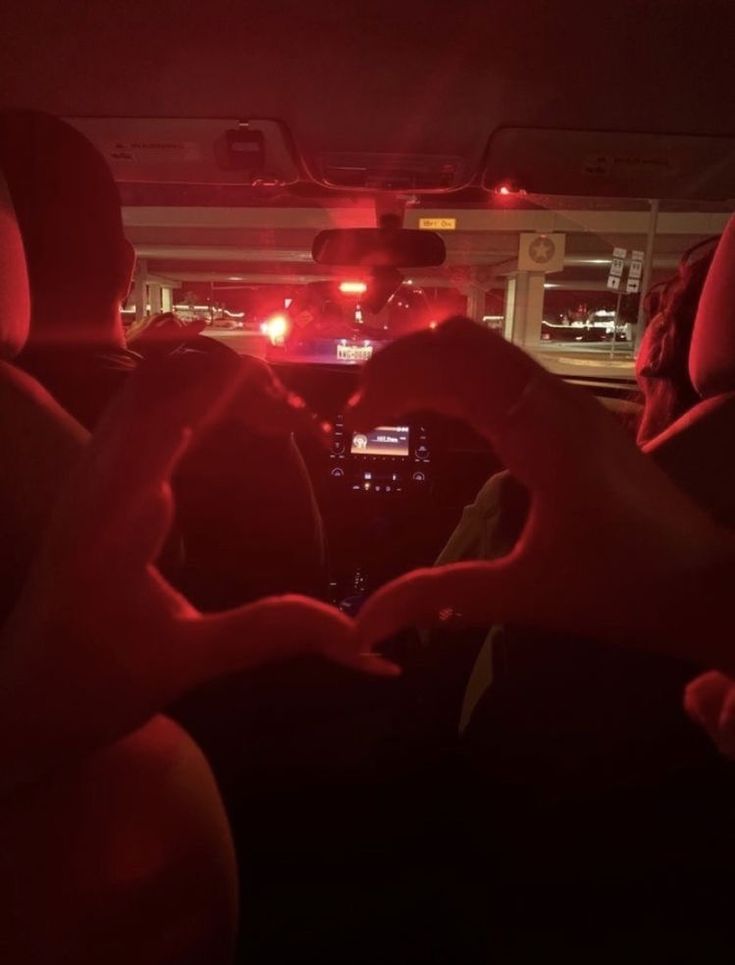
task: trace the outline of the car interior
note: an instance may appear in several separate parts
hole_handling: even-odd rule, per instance
[[[735,102],[729,71],[735,11],[726,0],[699,3],[464,0],[454,8],[428,3],[134,4],[107,8],[31,0],[11,4],[0,66],[0,107],[49,111],[83,134],[104,158],[119,189],[125,233],[137,262],[122,317],[134,351],[136,330],[169,313],[213,343],[264,363],[330,427],[327,444],[308,431],[294,434],[323,529],[324,560],[313,594],[352,616],[380,586],[410,570],[434,565],[486,481],[504,468],[488,442],[462,421],[428,411],[407,412],[397,423],[356,432],[346,413],[366,362],[395,340],[463,315],[523,348],[548,370],[599,399],[634,436],[644,403],[636,382],[636,361],[649,317],[643,295],[670,280],[689,250],[722,234],[735,210]],[[729,768],[681,713],[681,685],[693,674],[682,663],[610,652],[521,630],[493,642],[494,668],[483,671],[489,628],[448,627],[430,633],[405,631],[384,650],[404,668],[400,680],[375,680],[308,658],[207,684],[170,710],[204,751],[222,790],[238,858],[241,897],[237,962],[436,963],[575,961],[731,961],[732,779]],[[735,519],[732,431],[735,415],[735,353],[725,317],[695,324],[687,365],[698,402],[643,448],[676,484],[725,527]],[[566,688],[587,694],[564,715],[550,702]],[[599,607],[616,607],[618,587],[599,586]],[[17,582],[15,562],[2,565],[9,600]],[[466,710],[470,683],[478,689],[468,730]],[[247,489],[230,493],[233,501],[259,498]],[[0,302],[4,334],[12,312]]]

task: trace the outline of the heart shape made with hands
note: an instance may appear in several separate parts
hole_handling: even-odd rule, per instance
[[[142,366],[95,434],[57,508],[46,541],[19,605],[5,629],[0,666],[0,741],[4,741],[5,781],[23,780],[65,755],[78,755],[126,734],[187,691],[212,678],[300,652],[315,652],[366,673],[393,674],[399,670],[373,649],[403,626],[432,626],[446,609],[477,625],[508,622],[609,638],[691,657],[693,640],[703,665],[733,673],[728,633],[723,636],[721,596],[726,600],[733,555],[732,542],[642,455],[615,420],[593,398],[546,372],[519,349],[467,319],[456,319],[389,345],[364,367],[359,393],[350,401],[348,421],[364,430],[415,410],[431,410],[467,420],[492,443],[502,460],[531,493],[531,507],[523,533],[509,555],[493,562],[462,563],[408,573],[380,589],[367,601],[355,623],[325,604],[298,596],[270,598],[220,614],[202,615],[166,582],[154,565],[174,513],[169,478],[191,436],[244,394],[248,421],[257,428],[324,432],[301,400],[287,393],[266,370],[246,378],[235,355],[190,353],[171,362]],[[616,579],[621,604],[613,615],[597,607],[595,589]]]

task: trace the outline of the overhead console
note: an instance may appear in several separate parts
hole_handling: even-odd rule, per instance
[[[328,468],[329,476],[333,484],[360,497],[395,497],[427,490],[431,481],[431,454],[427,428],[423,425],[406,421],[401,424],[377,427],[367,432],[353,432],[345,427],[342,415],[336,418]]]
[[[108,162],[117,181],[123,184],[280,187],[311,183],[343,192],[432,195],[442,195],[475,186],[494,192],[504,185],[513,184],[525,193],[562,196],[721,201],[735,198],[735,175],[730,161],[735,155],[735,138],[726,136],[514,127],[497,127],[483,146],[465,144],[466,153],[453,149],[403,152],[311,149],[296,144],[287,125],[279,119],[245,117],[203,118],[74,116],[65,118],[96,145]]]

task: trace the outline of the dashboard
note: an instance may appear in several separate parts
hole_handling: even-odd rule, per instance
[[[314,411],[334,426],[328,449],[307,436],[298,439],[323,520],[328,549],[332,602],[342,602],[370,591],[410,568],[432,565],[458,521],[465,505],[471,503],[487,478],[502,467],[488,442],[462,422],[432,413],[414,413],[391,420],[366,432],[354,432],[344,418],[346,403],[357,387],[360,366],[312,364],[273,364],[276,374],[287,387],[300,395]],[[631,385],[592,383],[584,386],[607,403],[630,404]]]
[[[352,431],[344,425],[344,418],[341,414],[335,419],[328,471],[333,484],[341,485],[351,492],[362,497],[395,497],[427,488],[431,480],[431,452],[428,430],[423,423],[405,420],[399,425],[378,426],[367,432]]]
[[[432,564],[454,527],[463,508],[499,464],[488,444],[463,424],[431,413],[417,413],[390,420],[365,432],[353,431],[344,418],[347,401],[358,386],[359,366],[312,364],[301,363],[272,365],[280,380],[303,398],[311,408],[334,427],[328,449],[306,436],[298,439],[323,520],[329,557],[330,600],[341,604],[371,591],[407,569]]]

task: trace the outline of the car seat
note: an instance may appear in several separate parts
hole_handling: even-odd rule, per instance
[[[512,874],[543,882],[547,896],[565,879],[581,882],[572,891],[577,918],[581,909],[598,930],[634,928],[637,936],[659,943],[647,961],[669,961],[674,950],[690,956],[704,936],[713,943],[712,962],[728,944],[717,918],[718,895],[725,892],[735,846],[729,817],[735,795],[730,767],[683,714],[682,686],[697,671],[683,662],[588,641],[511,629],[512,642],[498,654],[498,673],[469,734],[473,765],[484,801],[496,802],[501,787],[507,803],[496,811],[508,845],[502,857],[489,849],[485,859]],[[731,221],[717,249],[697,312],[689,355],[689,372],[700,401],[644,447],[670,478],[723,525],[735,524],[735,452],[731,442],[735,428],[735,222]],[[568,941],[564,902],[547,901],[563,943]],[[615,585],[600,588],[600,607],[615,607]]]
[[[735,428],[735,216],[729,222],[716,249],[700,298],[694,325],[689,353],[689,375],[700,401],[663,432],[643,447],[679,486],[724,525],[735,525],[735,448],[731,442]]]
[[[17,595],[32,558],[59,485],[87,436],[33,379],[8,364],[20,351],[28,334],[30,310],[29,292],[22,241],[5,182],[0,176],[0,443],[7,465],[14,468],[2,475],[0,526],[0,545],[4,546],[0,564],[0,621],[4,618]]]
[[[234,857],[224,810],[207,763],[189,737],[171,721],[157,716],[131,735],[80,760],[60,762],[53,772],[3,790],[0,800],[0,906],[3,910],[0,934],[0,960],[7,963],[139,965],[224,965],[231,959],[236,913]],[[0,176],[0,448],[5,469],[0,476],[0,537],[3,547],[1,592],[5,609],[0,618],[0,633],[26,576],[60,486],[88,436],[35,381],[9,364],[23,344],[28,329],[29,299],[22,244],[5,185]]]

